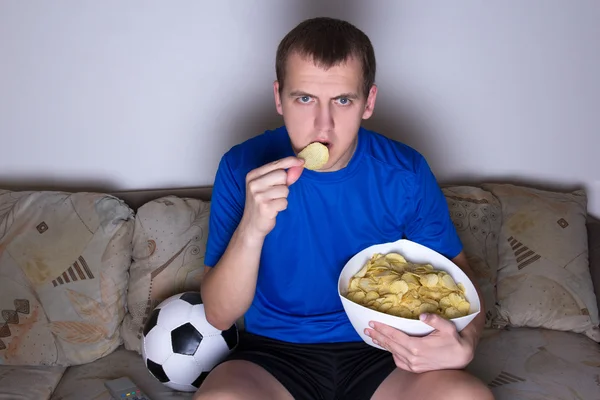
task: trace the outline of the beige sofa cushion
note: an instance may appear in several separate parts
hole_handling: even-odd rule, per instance
[[[49,399],[64,373],[67,368],[62,366],[14,366],[0,365],[0,400],[44,400]]]
[[[565,331],[584,333],[596,341],[600,341],[600,332],[598,328],[598,309],[588,264],[588,246],[586,226],[587,202],[585,192],[558,193],[505,184],[489,184],[482,186],[493,193],[502,203],[503,221],[499,246],[499,267],[497,289],[499,308],[499,322],[514,326],[541,327]]]
[[[136,352],[127,350],[122,347],[111,354],[99,360],[85,365],[70,367],[66,372],[52,395],[51,400],[114,400],[104,385],[107,381],[127,376],[145,393],[153,400],[191,400],[195,393],[189,392],[179,392],[166,387],[150,374],[144,364],[142,357]]]
[[[203,263],[207,240],[210,203],[195,199],[168,196],[146,203],[138,209],[135,224],[133,255],[133,261],[131,266],[127,300],[128,311],[121,330],[126,348],[141,353],[140,342],[143,327],[150,312],[162,301],[172,295],[187,291],[199,291],[204,267]]]
[[[600,368],[600,346],[585,336],[571,332],[526,328],[511,328],[507,330],[486,330],[476,352],[474,360],[466,369],[484,381],[493,392],[496,400],[535,400],[600,399],[600,393],[598,372]]]
[[[486,311],[485,327],[491,327],[497,316],[496,304],[496,291],[498,260],[498,241],[502,220],[502,211],[500,203],[491,193],[480,188],[468,186],[451,186],[442,188],[448,204],[450,215],[461,241],[470,266],[475,275],[484,300],[484,306]]]
[[[24,192],[0,191],[0,308],[3,320],[0,326],[0,363],[8,365],[72,365],[90,362],[114,351],[122,342],[119,327],[125,312],[125,300],[127,273],[131,259],[131,243],[134,225],[132,210],[116,197],[96,193]]]

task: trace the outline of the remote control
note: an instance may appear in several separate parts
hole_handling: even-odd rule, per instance
[[[150,398],[145,394],[127,377],[122,377],[117,379],[105,382],[105,385],[109,391],[114,400],[121,400],[125,399],[130,400],[150,400]]]

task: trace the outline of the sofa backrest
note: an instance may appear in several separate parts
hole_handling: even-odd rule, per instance
[[[140,351],[140,339],[145,320],[156,305],[170,295],[189,290],[198,291],[202,275],[212,187],[186,189],[114,192],[109,194],[49,192],[9,192],[0,190],[0,277],[10,277],[0,279],[0,308],[4,322],[0,321],[0,364],[31,364],[70,365],[92,361],[109,353],[122,341],[128,349]],[[443,186],[450,213],[484,296],[487,326],[537,326],[587,333],[591,338],[590,326],[597,323],[600,300],[600,223],[588,223],[586,244],[585,204],[581,192],[557,194],[506,185],[484,186]],[[530,322],[517,319],[529,314],[528,304],[532,298],[538,299],[531,306],[544,318]],[[529,225],[521,228],[533,230],[521,237],[512,233],[525,218]],[[552,285],[557,286],[556,296],[548,296],[554,289],[545,290]],[[589,271],[586,253],[576,253],[589,247]],[[565,250],[554,256],[558,247]],[[567,318],[561,319],[565,311],[570,313]]]
[[[190,198],[205,201],[210,201],[212,190],[212,186],[208,186],[204,187],[163,190],[148,190],[112,192],[111,194],[123,200],[136,212],[138,208],[151,201],[157,199],[167,196],[175,196],[181,198]]]

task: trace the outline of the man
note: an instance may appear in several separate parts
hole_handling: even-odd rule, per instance
[[[451,322],[435,315],[424,315],[424,321],[437,330],[424,338],[410,337],[390,327],[375,323],[366,333],[389,352],[365,344],[350,324],[337,294],[337,279],[342,268],[351,256],[373,244],[394,241],[404,237],[430,247],[450,258],[473,277],[450,219],[445,199],[424,158],[412,148],[360,127],[362,120],[372,116],[377,93],[374,52],[367,35],[345,21],[317,17],[299,24],[282,41],[277,50],[274,92],[277,111],[283,116],[285,126],[264,133],[230,149],[221,160],[214,183],[204,277],[201,289],[208,322],[225,330],[244,314],[246,331],[241,334],[240,345],[230,357],[213,369],[194,398],[199,399],[311,399],[493,399],[491,393],[480,381],[462,370],[471,360],[483,325],[484,311],[459,335]],[[327,145],[330,159],[320,171],[307,170],[296,154],[313,141]]]

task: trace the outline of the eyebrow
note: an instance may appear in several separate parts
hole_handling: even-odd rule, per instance
[[[355,100],[359,98],[358,94],[349,92],[350,93],[342,93],[332,98],[334,99],[347,98]],[[304,96],[313,97],[318,97],[316,96],[306,92],[300,91],[293,91],[288,95],[291,97],[300,97]]]

